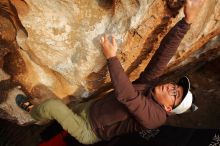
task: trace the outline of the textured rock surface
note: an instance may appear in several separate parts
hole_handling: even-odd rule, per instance
[[[115,34],[119,47],[118,55],[126,71],[129,75],[131,80],[134,80],[144,68],[157,48],[162,38],[175,23],[182,18],[183,14],[178,14],[181,3],[170,0],[163,1],[159,0],[114,0],[110,1],[104,0],[96,0],[92,1],[84,0],[79,1],[75,0],[27,0],[23,1],[17,0],[3,0],[1,3],[1,11],[8,12],[1,21],[1,41],[7,42],[4,47],[1,47],[1,63],[3,68],[10,76],[8,77],[11,84],[18,83],[25,94],[29,95],[35,98],[40,102],[46,98],[51,98],[56,97],[66,99],[71,95],[78,97],[86,97],[98,89],[102,92],[101,88],[108,87],[109,78],[99,43],[100,36],[105,33]],[[185,37],[180,46],[176,54],[170,63],[166,72],[170,72],[180,68],[187,68],[192,63],[200,63],[199,58],[210,60],[219,56],[220,13],[220,1],[216,0],[208,0],[205,4],[195,23],[191,27],[191,29]],[[9,94],[12,92],[10,87],[10,92],[5,89],[5,96],[9,95],[6,101],[1,103],[1,108],[14,117],[14,111],[4,107],[10,106],[14,102],[6,102],[13,100],[15,95]],[[28,117],[24,114],[18,116],[18,123],[23,124],[31,121],[31,119],[21,120]],[[12,47],[7,44],[14,44]],[[211,43],[206,44],[211,39]],[[6,80],[2,77],[1,80]]]
[[[220,60],[220,57],[219,57],[213,61],[209,62],[207,61],[205,56],[203,56],[200,63],[197,62],[196,64],[192,63],[188,65],[191,70],[185,68],[187,68],[188,67],[184,67],[184,69],[175,71],[174,73],[178,76],[178,74],[184,74],[185,71],[191,80],[192,84],[192,89],[195,96],[195,103],[199,108],[196,112],[192,113],[188,113],[178,116],[173,116],[173,117],[169,119],[167,124],[179,127],[202,128],[215,128],[219,129],[220,127],[219,123],[220,119],[219,113],[220,101],[219,103],[220,96],[219,98],[220,93],[219,89],[220,85],[220,66],[218,65]],[[220,50],[220,46],[218,49]]]

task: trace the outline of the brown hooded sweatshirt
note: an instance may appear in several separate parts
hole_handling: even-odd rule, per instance
[[[181,41],[186,33],[189,29],[190,25],[186,23],[184,18],[175,25],[163,39],[159,47],[148,65],[137,80],[131,83],[128,77],[125,73],[117,57],[113,57],[107,60],[109,70],[114,89],[114,90],[92,104],[90,108],[90,122],[92,126],[93,130],[100,139],[108,140],[113,137],[123,134],[130,133],[144,129],[153,129],[158,127],[162,125],[166,122],[167,115],[165,110],[156,102],[154,100],[151,95],[151,89],[157,84],[167,65],[170,60],[175,53]]]

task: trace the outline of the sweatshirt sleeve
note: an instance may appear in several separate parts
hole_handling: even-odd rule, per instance
[[[115,95],[118,101],[123,104],[138,122],[143,126],[151,129],[156,128],[161,125],[165,123],[166,119],[166,114],[164,110],[156,103],[149,99],[148,99],[136,90],[135,89],[130,81],[128,77],[125,73],[119,61],[116,57],[115,57],[108,59],[108,66],[110,74],[114,89]]]
[[[135,79],[134,83],[145,83],[156,79],[162,75],[167,66],[167,65],[173,56],[176,52],[185,34],[186,34],[190,27],[190,24],[186,23],[187,22],[183,19],[182,19],[168,32],[161,42],[160,46],[159,47],[156,51],[154,55],[148,65],[145,69],[140,75],[140,76],[136,81]]]
[[[124,99],[125,98],[133,97],[137,96],[137,93],[129,79],[121,65],[121,64],[117,57],[113,57],[107,60],[110,75],[113,85],[115,93],[116,96],[119,101]]]

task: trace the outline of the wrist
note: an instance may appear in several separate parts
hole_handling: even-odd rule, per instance
[[[193,20],[187,17],[184,17],[185,22],[188,24],[192,24],[193,21],[191,21]]]
[[[116,53],[115,55],[110,55],[106,56],[106,59],[108,59],[116,57]]]

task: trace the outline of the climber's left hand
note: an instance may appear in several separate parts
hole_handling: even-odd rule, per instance
[[[102,35],[100,42],[102,46],[103,52],[106,58],[108,59],[112,57],[116,56],[117,48],[117,44],[114,36],[112,34],[111,38],[112,36],[112,40],[110,41],[108,36],[106,33],[103,37]]]

